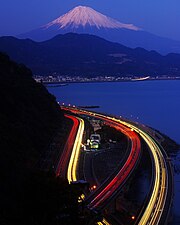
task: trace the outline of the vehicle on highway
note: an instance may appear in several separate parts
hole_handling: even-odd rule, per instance
[[[99,149],[100,145],[101,138],[99,134],[92,134],[90,137],[90,148],[93,149]]]

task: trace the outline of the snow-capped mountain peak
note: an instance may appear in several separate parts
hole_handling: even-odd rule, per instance
[[[59,27],[59,29],[65,29],[69,27],[74,28],[82,27],[91,26],[95,27],[99,29],[104,28],[109,28],[116,29],[123,28],[136,31],[140,29],[132,24],[125,24],[106,16],[100,13],[89,7],[83,6],[78,6],[51,22],[42,27],[45,29],[47,29],[55,25]]]

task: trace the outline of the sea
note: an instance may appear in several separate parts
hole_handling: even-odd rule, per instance
[[[80,106],[98,106],[100,107],[93,110],[117,116],[122,116],[129,119],[149,126],[168,136],[179,144],[180,144],[180,80],[157,80],[149,81],[145,81],[123,82],[109,82],[87,83],[70,83],[67,85],[55,87],[48,86],[47,88],[50,93],[54,95],[60,104]],[[180,151],[172,158],[175,170],[175,174],[174,178],[175,182],[175,193],[173,211],[174,217],[172,225],[180,225],[180,205],[179,201],[180,197]]]

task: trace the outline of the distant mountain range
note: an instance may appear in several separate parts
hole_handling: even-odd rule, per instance
[[[117,43],[113,43],[93,35],[68,33],[64,35],[59,35],[47,41],[41,42],[36,42],[29,39],[19,39],[12,37],[0,37],[0,51],[5,52],[14,60],[20,63],[22,63],[31,68],[34,74],[47,75],[54,73],[65,75],[84,75],[88,76],[103,75],[111,75],[122,76],[135,75],[139,76],[146,75],[155,76],[159,75],[180,76],[180,55],[172,53],[165,56],[163,56],[154,51],[150,51],[140,48],[132,49]]]
[[[156,50],[162,54],[166,54],[171,52],[180,53],[180,41],[177,41],[166,38],[160,37],[153,34],[147,32],[136,26],[132,24],[125,24],[104,15],[100,13],[89,7],[83,6],[78,6],[58,18],[39,28],[24,34],[17,36],[19,38],[28,38],[32,39],[36,41],[42,41],[47,40],[59,34],[63,34],[71,32],[76,33],[83,33],[96,35],[103,38],[113,42],[117,42],[132,48],[139,47],[144,48],[148,50]]]

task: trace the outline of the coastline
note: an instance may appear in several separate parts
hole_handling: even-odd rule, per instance
[[[137,78],[129,79],[113,80],[92,80],[82,80],[60,81],[41,81],[41,83],[49,87],[61,87],[69,85],[67,84],[78,83],[115,83],[132,82],[137,82],[154,81],[175,81],[180,80],[180,77],[173,78],[163,77],[165,78],[162,77],[158,78],[151,78],[145,79]],[[35,79],[38,83],[39,81],[36,80],[36,77]],[[54,86],[51,86],[52,85]]]

